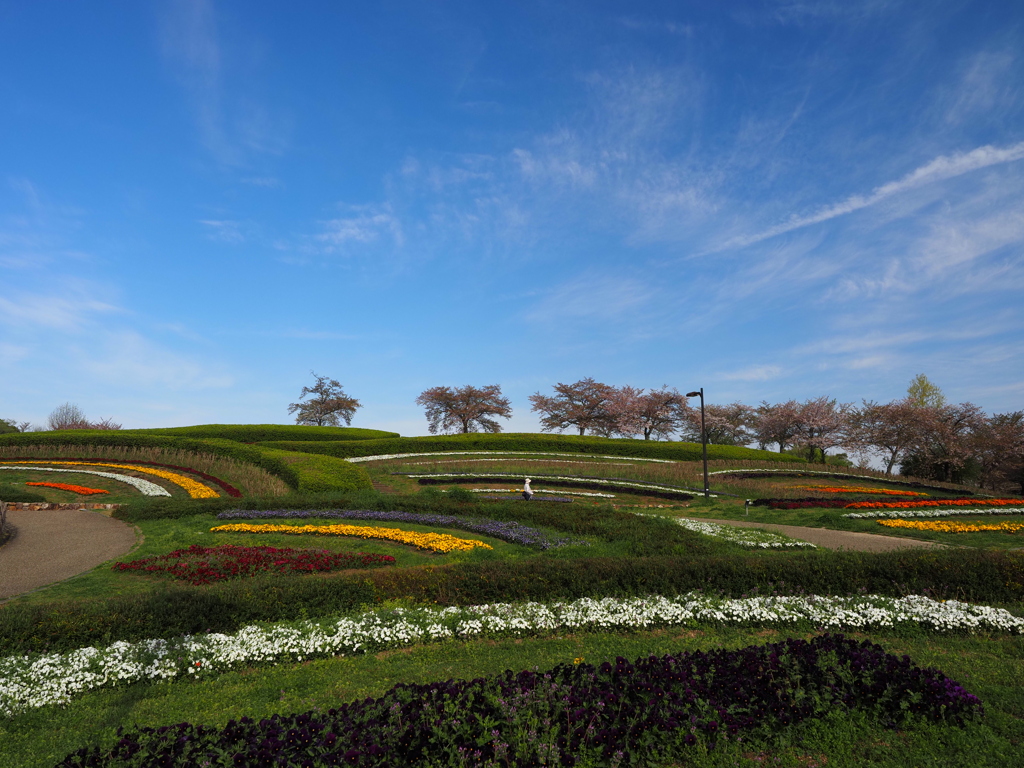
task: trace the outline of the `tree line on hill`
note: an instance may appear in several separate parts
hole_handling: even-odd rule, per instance
[[[749,446],[803,454],[810,460],[826,460],[827,453],[842,450],[867,460],[870,455],[880,458],[888,475],[898,467],[903,474],[956,483],[966,483],[994,487],[1015,483],[1024,494],[1024,411],[987,415],[973,403],[948,404],[940,389],[921,374],[913,379],[905,397],[889,402],[840,403],[829,396],[753,406],[741,403],[704,405],[704,426],[709,444]],[[647,390],[630,386],[615,387],[587,377],[571,384],[557,383],[551,396],[537,392],[529,398],[545,432],[577,430],[579,435],[653,439],[676,439],[698,442],[702,440],[701,411],[684,395],[669,386]],[[512,418],[511,402],[497,385],[435,386],[420,393],[415,402],[424,408],[430,433],[501,432],[500,419]],[[349,424],[359,402],[345,395],[338,381],[314,375],[317,384],[302,391],[315,397],[304,403],[289,406],[300,413],[297,423],[338,425],[340,418]]]
[[[705,439],[712,444],[756,447],[803,454],[810,460],[825,460],[829,452],[843,451],[861,458],[878,457],[889,475],[898,467],[902,474],[948,482],[973,484],[994,488],[1016,484],[1024,494],[1024,411],[988,415],[973,403],[948,404],[940,389],[921,374],[912,381],[905,397],[885,403],[864,400],[860,406],[823,396],[799,402],[704,404]],[[628,386],[617,387],[586,378],[570,384],[556,383],[550,396],[537,392],[528,398],[544,432],[577,430],[579,435],[652,439],[677,439],[699,443],[702,438],[701,411],[675,388],[645,389]],[[430,433],[501,432],[500,419],[512,418],[511,403],[497,385],[428,388],[415,401],[424,409]],[[313,373],[314,385],[303,388],[298,402],[288,405],[298,424],[332,426],[349,425],[361,403],[346,394],[339,381]],[[66,403],[49,415],[49,429],[120,429],[110,418],[93,423],[76,406]],[[31,426],[0,419],[0,432],[27,431]]]

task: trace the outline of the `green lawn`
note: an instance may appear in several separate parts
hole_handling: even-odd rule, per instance
[[[663,630],[628,634],[586,633],[540,639],[446,643],[375,654],[289,664],[267,668],[235,671],[210,679],[146,685],[90,693],[65,706],[28,712],[0,724],[0,743],[6,767],[50,766],[69,752],[94,742],[111,743],[118,727],[156,726],[184,721],[222,726],[230,719],[330,708],[344,702],[382,694],[395,683],[474,678],[513,669],[546,668],[581,657],[590,663],[721,647],[736,648],[804,635],[770,630],[721,629],[717,630]],[[963,728],[927,725],[892,732],[862,716],[845,717],[786,730],[769,742],[733,746],[687,765],[759,765],[752,757],[768,755],[782,759],[781,765],[808,765],[808,755],[829,766],[1011,766],[1024,749],[1024,700],[1019,683],[1024,675],[1024,639],[1004,637],[908,637],[879,633],[867,636],[893,654],[909,654],[919,666],[936,666],[983,700],[987,712],[982,721]]]

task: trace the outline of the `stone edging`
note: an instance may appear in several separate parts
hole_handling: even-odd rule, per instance
[[[121,505],[114,503],[88,503],[84,502],[66,503],[32,502],[7,502],[7,507],[8,511],[42,511],[53,510],[53,511],[86,509],[97,510],[111,510],[116,509]]]

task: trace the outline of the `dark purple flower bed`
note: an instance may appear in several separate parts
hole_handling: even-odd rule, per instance
[[[301,573],[320,572],[394,564],[395,560],[391,555],[356,553],[338,553],[325,550],[282,548],[263,546],[248,547],[232,545],[205,547],[193,545],[188,548],[176,550],[168,554],[115,563],[112,570],[164,575],[196,585],[208,584],[228,579],[252,576],[262,572]]]
[[[958,725],[983,713],[980,701],[937,670],[917,668],[907,656],[895,657],[869,641],[859,642],[838,635],[822,635],[809,641],[795,640],[737,650],[717,650],[593,665],[562,664],[547,672],[511,672],[478,680],[397,685],[379,699],[369,698],[326,711],[229,722],[223,729],[187,723],[122,732],[112,749],[83,748],[61,761],[63,767],[185,765],[304,765],[394,766],[541,765],[572,766],[584,760],[596,765],[646,765],[653,761],[684,761],[699,743],[712,750],[722,740],[768,738],[782,727],[831,713],[853,710],[867,711],[889,728],[922,719]]]
[[[544,550],[571,545],[589,545],[587,541],[563,538],[553,539],[541,531],[515,522],[504,522],[481,518],[472,518],[438,514],[422,514],[397,511],[344,510],[232,510],[219,513],[217,517],[224,520],[247,519],[257,520],[280,518],[314,518],[394,521],[457,529],[487,535],[511,543],[535,547]]]

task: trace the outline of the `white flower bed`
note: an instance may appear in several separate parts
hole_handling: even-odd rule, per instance
[[[981,509],[958,508],[946,510],[903,510],[895,509],[870,512],[845,514],[841,517],[855,519],[878,519],[935,518],[982,515],[1024,515],[1024,508],[995,508]]]
[[[615,498],[614,494],[594,492],[570,491],[558,489],[559,490],[548,490],[537,488],[533,488],[534,494],[545,493],[590,497]],[[522,493],[521,489],[466,489],[473,493]]]
[[[426,456],[497,455],[532,455],[580,457],[581,453],[564,453],[537,451],[454,451],[450,452],[433,452],[411,453],[389,454],[347,458],[345,460],[352,463]],[[613,459],[671,464],[676,462],[672,460],[629,456],[613,456],[582,454],[600,459]]]
[[[1024,635],[1024,620],[1000,609],[952,601],[940,602],[921,596],[890,598],[872,595],[855,597],[786,596],[731,599],[691,593],[675,597],[581,599],[571,602],[480,605],[467,607],[395,609],[365,614],[360,617],[245,627],[233,634],[207,634],[176,639],[115,643],[106,649],[84,648],[70,653],[0,658],[0,713],[9,716],[28,709],[68,702],[74,696],[94,689],[154,680],[169,680],[251,666],[376,651],[445,640],[542,635],[567,630],[631,630],[648,628],[730,624],[775,625],[806,623],[825,629],[853,628],[864,629],[912,625],[924,626],[938,632],[965,631],[997,631]]]
[[[561,476],[545,476],[539,481],[548,480],[556,480],[607,485],[617,487],[664,491],[678,493],[701,494],[701,491],[678,486],[669,486],[650,483],[637,483],[626,481],[601,478]],[[414,474],[410,473],[405,476],[413,479],[426,478],[470,478],[479,476],[493,478],[506,477],[522,477],[522,475],[515,475],[507,473],[440,473]],[[714,494],[709,494],[714,498]]]
[[[780,534],[756,528],[737,527],[684,518],[673,518],[650,515],[644,516],[657,517],[674,522],[689,530],[706,535],[725,540],[744,546],[762,548],[817,547],[811,543],[797,540]]]
[[[33,471],[52,472],[65,472],[94,475],[112,479],[132,485],[144,495],[151,496],[171,496],[171,493],[162,487],[150,481],[135,477],[102,471],[79,469],[65,469],[30,466],[0,466],[0,470],[22,470],[29,469]]]

